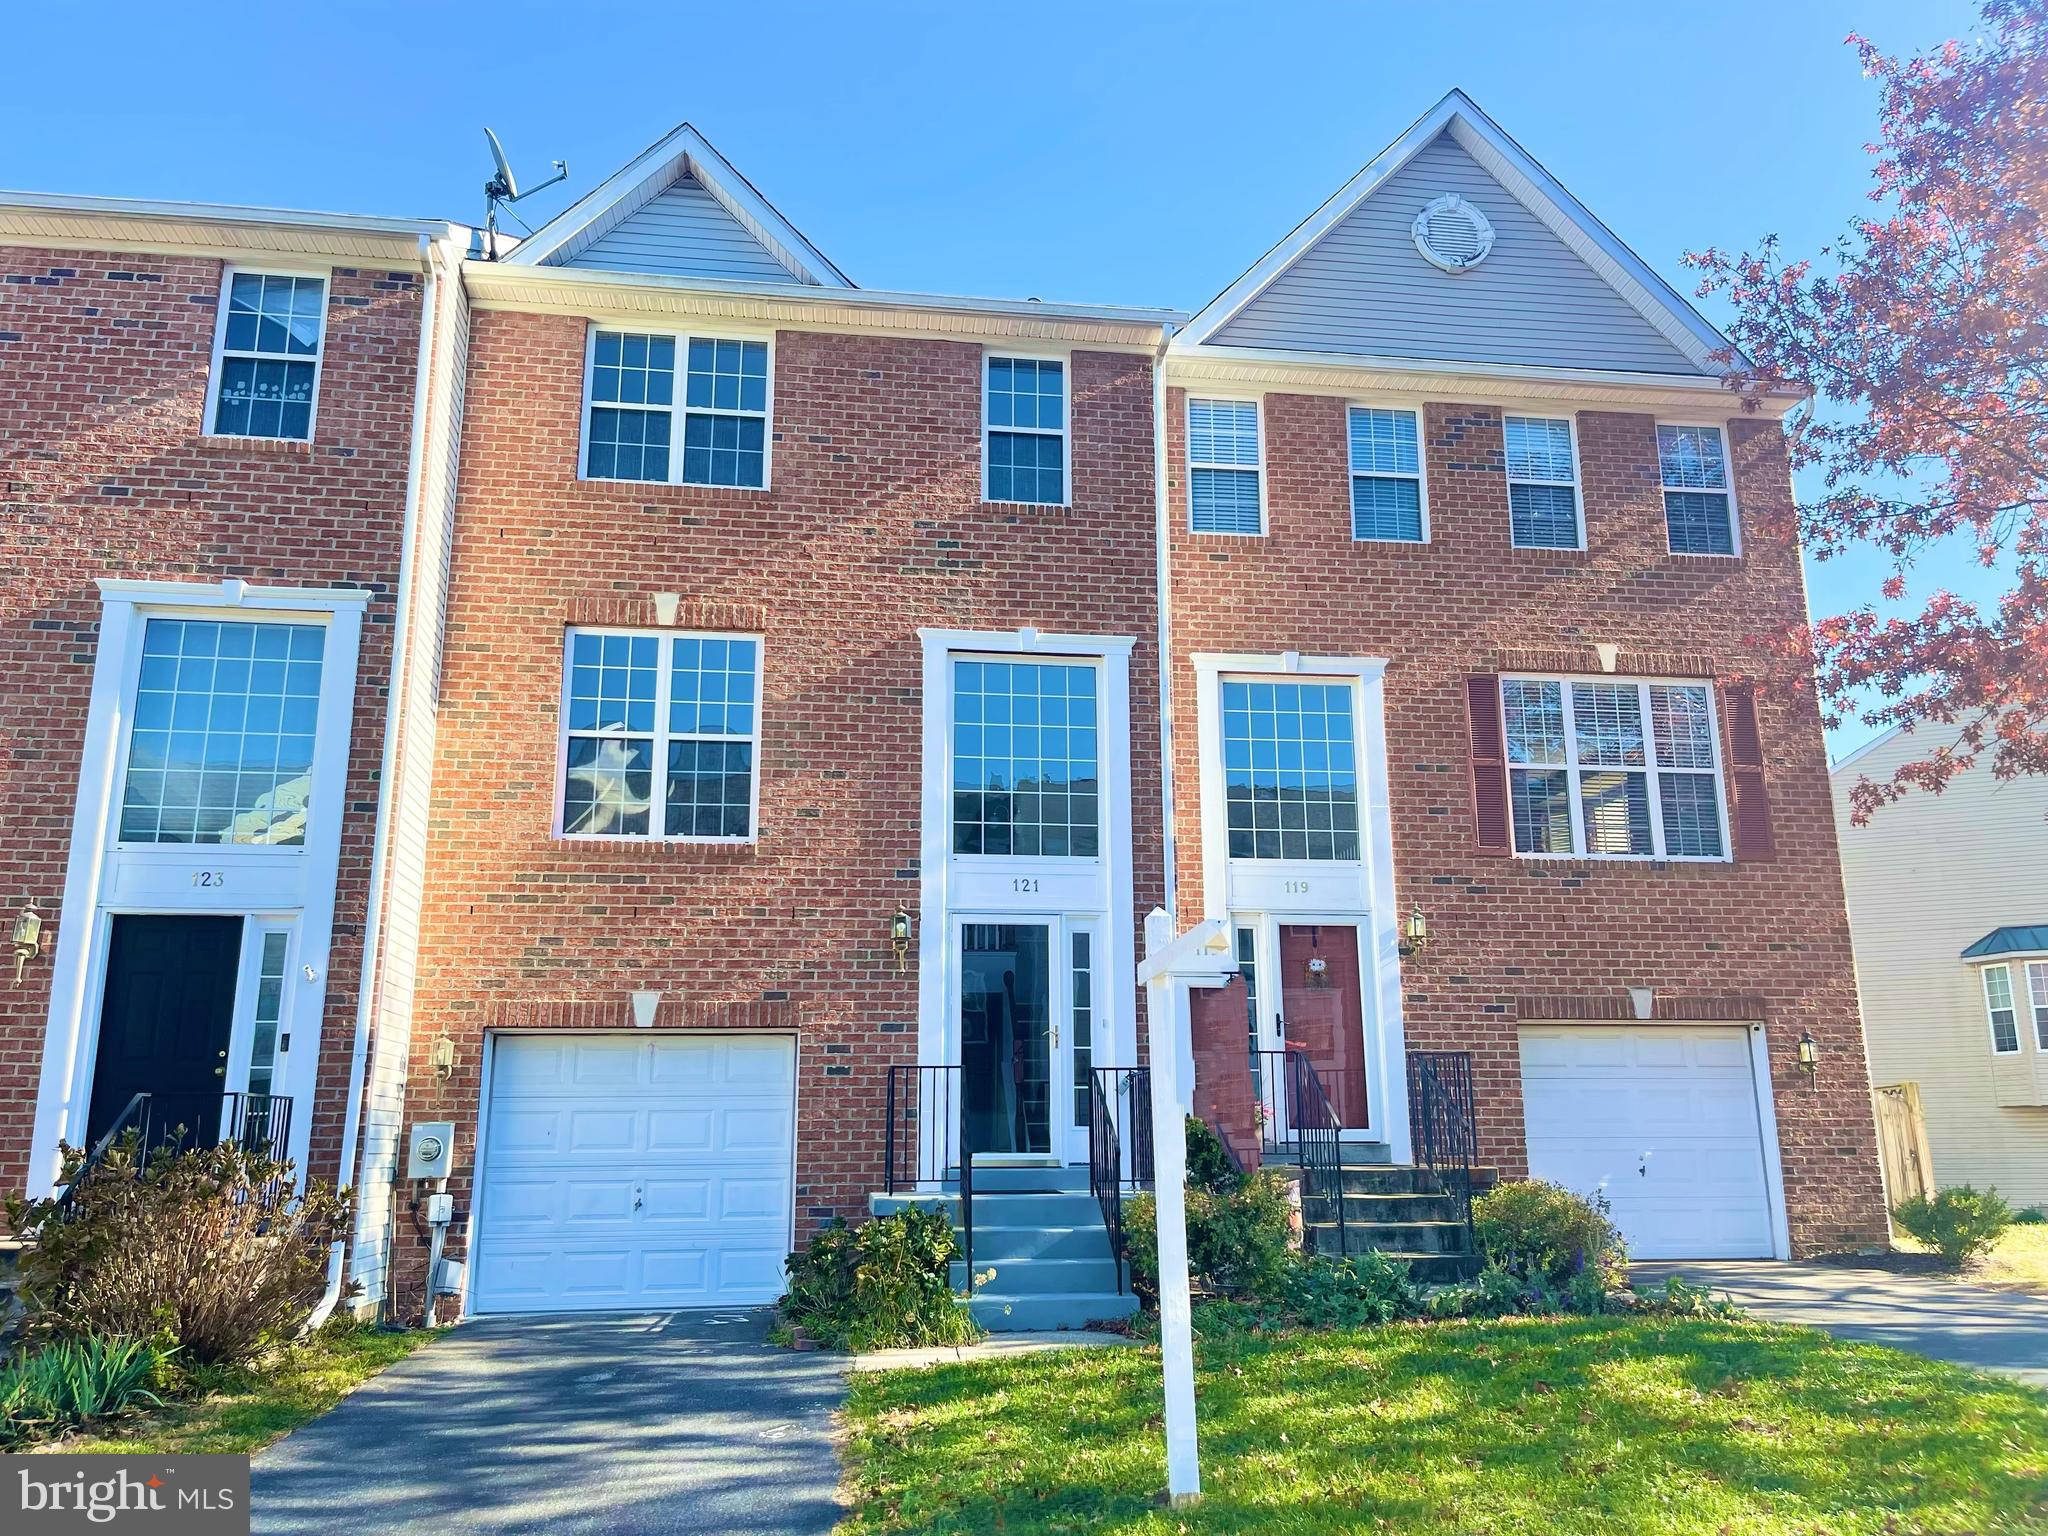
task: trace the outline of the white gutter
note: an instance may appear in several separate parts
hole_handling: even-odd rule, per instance
[[[395,797],[394,789],[400,733],[399,724],[414,588],[417,538],[440,261],[439,248],[422,235],[425,272],[422,319],[416,361],[416,381],[403,518],[396,616],[393,635],[362,962],[358,979],[359,998],[350,1064],[343,1137],[338,1166],[340,1179],[346,1180],[355,1161],[364,1101],[367,1057],[375,1005],[382,902]],[[348,1239],[332,1244],[326,1289],[306,1325],[308,1331],[318,1328],[335,1309],[343,1290]],[[358,1222],[361,1218],[364,1181],[359,1181],[355,1203]]]
[[[131,218],[160,219],[331,230],[419,239],[423,243],[450,237],[457,228],[447,222],[264,207],[0,190],[0,208]]]
[[[1172,741],[1170,587],[1170,515],[1167,483],[1168,467],[1165,362],[1173,337],[1173,326],[1167,325],[1154,358],[1155,581],[1157,594],[1156,663],[1158,680],[1164,869],[1163,908],[1177,925],[1177,849]]]

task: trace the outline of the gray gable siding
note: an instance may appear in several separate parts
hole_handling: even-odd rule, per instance
[[[568,261],[567,266],[604,270],[787,283],[796,279],[700,182],[687,174]]]
[[[1693,374],[1701,371],[1482,167],[1446,132],[1421,150],[1213,336],[1216,345],[1502,364]],[[1414,249],[1412,220],[1431,199],[1455,192],[1483,211],[1497,233],[1492,252],[1475,268],[1455,276],[1433,267]]]

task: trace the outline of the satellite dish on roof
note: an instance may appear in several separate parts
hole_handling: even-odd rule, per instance
[[[494,161],[494,171],[484,188],[487,200],[484,248],[486,260],[497,259],[496,242],[498,212],[501,205],[509,205],[565,179],[567,174],[565,162],[559,159],[552,162],[555,174],[545,181],[520,191],[508,159],[496,134],[486,126],[484,130]]]

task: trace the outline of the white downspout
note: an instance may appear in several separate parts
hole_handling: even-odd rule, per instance
[[[358,981],[359,998],[350,1065],[338,1178],[346,1182],[355,1159],[365,1093],[364,1078],[375,1003],[382,902],[395,797],[393,792],[399,742],[399,724],[415,576],[415,562],[433,340],[437,309],[440,247],[422,235],[426,265],[404,509],[397,596],[362,961]],[[326,1288],[307,1323],[309,1332],[327,1321],[342,1295],[348,1240],[332,1244]],[[362,1213],[362,1189],[359,1184],[355,1203],[358,1222]]]
[[[1156,657],[1159,706],[1159,733],[1164,866],[1162,906],[1177,926],[1177,847],[1173,753],[1170,599],[1170,521],[1167,473],[1168,468],[1165,361],[1175,328],[1167,323],[1154,356],[1153,419],[1154,439],[1155,512]]]

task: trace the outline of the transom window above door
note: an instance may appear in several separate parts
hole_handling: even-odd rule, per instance
[[[577,629],[569,631],[564,695],[560,827],[562,835],[743,842],[755,836],[761,645],[754,637]]]
[[[1694,683],[1504,678],[1501,689],[1515,849],[1517,853],[1711,860],[1726,858],[1719,755],[1710,685]]]
[[[584,478],[761,489],[766,484],[769,399],[769,349],[766,341],[596,329],[591,334],[586,396]],[[676,384],[679,361],[683,372],[680,401]]]
[[[117,837],[126,844],[194,843],[299,846],[306,841],[326,629],[321,625],[153,618],[145,622]]]
[[[1228,851],[1231,858],[1332,861],[1354,861],[1360,858],[1355,689],[1349,682],[1323,683],[1224,679],[1220,685]]]
[[[1100,668],[1084,663],[957,658],[952,661],[951,765],[953,850],[956,854],[1037,857],[1096,857],[1100,853],[1099,744],[1098,716]]]

